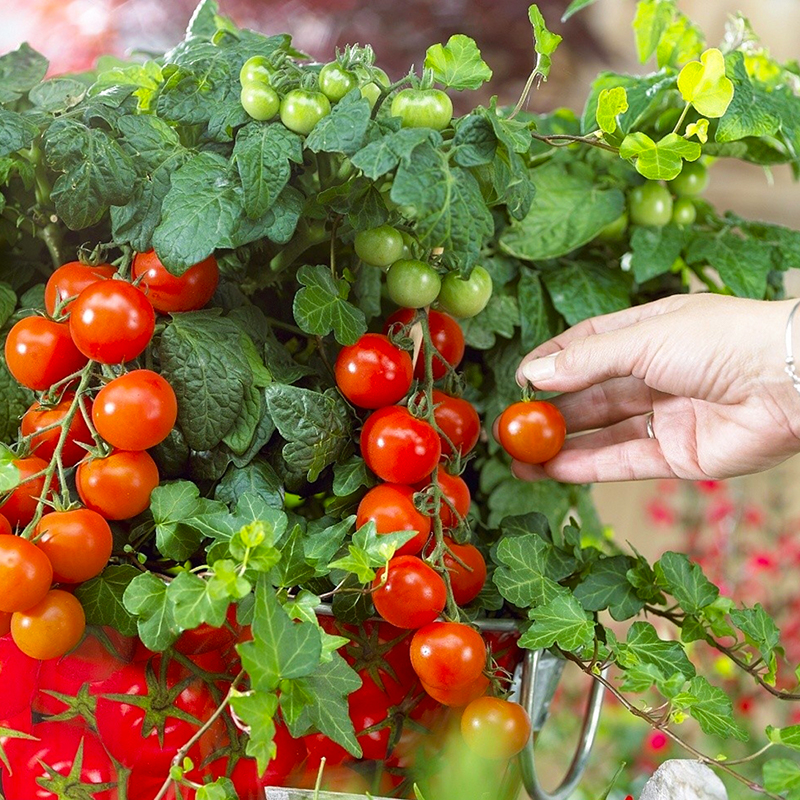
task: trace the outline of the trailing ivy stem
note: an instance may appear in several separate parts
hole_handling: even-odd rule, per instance
[[[687,103],[684,108],[673,130],[673,134],[677,134],[683,123],[686,117],[691,106],[691,104]]]
[[[58,470],[63,502],[68,505],[69,499],[69,493],[67,488],[62,456],[64,447],[67,441],[70,428],[73,421],[80,408],[80,398],[86,391],[92,376],[94,362],[90,360],[80,373],[81,377],[73,399],[67,412],[61,422],[61,431],[53,455],[47,468],[43,471],[44,481],[33,519],[26,527],[22,534],[26,538],[32,538],[32,534],[41,519],[46,499],[49,493],[57,469]]]
[[[567,145],[573,143],[580,143],[595,147],[618,154],[619,154],[619,149],[601,141],[595,137],[587,136],[581,136],[562,134],[543,135],[531,130],[531,136],[535,139],[556,147]]]
[[[237,686],[244,677],[244,672],[240,671],[233,680],[224,698],[211,715],[198,730],[178,751],[172,761],[173,765],[179,766],[190,750],[211,727],[214,723],[221,715],[229,704],[234,694],[237,690]],[[171,777],[167,777],[153,800],[163,800],[167,793],[173,780]]]

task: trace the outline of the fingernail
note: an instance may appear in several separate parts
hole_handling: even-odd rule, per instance
[[[555,375],[556,365],[555,361],[558,354],[557,353],[542,358],[536,359],[526,364],[522,367],[522,372],[527,379],[534,385],[538,382],[552,378]]]

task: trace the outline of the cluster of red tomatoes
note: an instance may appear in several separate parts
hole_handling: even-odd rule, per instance
[[[15,462],[21,481],[0,503],[0,627],[0,632],[10,631],[19,648],[34,659],[50,659],[62,655],[79,643],[85,624],[83,609],[68,589],[101,573],[112,552],[112,533],[107,521],[131,518],[147,508],[151,492],[160,482],[157,466],[146,450],[163,441],[175,424],[178,407],[173,389],[163,377],[148,369],[125,370],[123,365],[141,355],[154,333],[156,311],[164,313],[199,308],[208,302],[218,283],[218,269],[213,257],[196,265],[179,278],[168,273],[153,252],[136,255],[132,266],[134,283],[120,279],[112,265],[88,266],[76,261],[63,265],[52,274],[45,289],[46,316],[28,316],[14,324],[5,342],[5,356],[10,372],[22,385],[42,394],[21,419],[21,449]],[[70,503],[68,492],[59,497],[58,488],[72,468],[80,505]],[[97,362],[114,378],[102,382]]]

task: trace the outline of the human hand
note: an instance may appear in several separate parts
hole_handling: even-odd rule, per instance
[[[526,355],[515,375],[520,386],[532,383],[537,390],[563,392],[552,401],[564,415],[568,434],[583,433],[567,439],[560,453],[544,465],[511,464],[515,476],[528,480],[551,479],[575,483],[655,478],[718,479],[765,470],[800,452],[800,397],[784,370],[786,320],[795,301],[768,302],[703,294],[681,295],[583,321]],[[800,352],[800,319],[795,324],[795,352]],[[651,412],[654,438],[648,438],[647,423]]]

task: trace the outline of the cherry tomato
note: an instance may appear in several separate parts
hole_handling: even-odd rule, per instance
[[[445,542],[451,551],[444,554],[444,566],[449,572],[451,585],[455,601],[460,607],[468,604],[478,596],[485,585],[487,573],[486,563],[482,554],[473,544],[457,544],[445,536]]]
[[[468,513],[471,505],[471,498],[469,490],[464,480],[459,476],[451,475],[439,465],[437,469],[437,481],[444,496],[440,505],[439,512],[441,518],[442,526],[446,529],[454,528],[458,526]]]
[[[479,416],[473,405],[465,399],[452,396],[438,390],[434,389],[433,396],[435,421],[441,432],[440,437],[442,444],[442,456],[453,456],[453,447],[462,457],[470,452],[476,445],[480,435],[481,424]]]
[[[392,344],[384,334],[366,333],[353,345],[343,347],[338,356],[335,366],[336,382],[343,395],[357,407],[374,409],[395,404],[406,395],[410,388],[413,377],[413,365],[409,354]]]
[[[95,399],[92,410],[92,420],[99,435],[116,449],[133,451],[150,449],[165,439],[174,426],[177,418],[177,400],[171,385],[160,375],[148,369],[138,369],[123,375],[111,381],[99,391]]]
[[[355,235],[354,246],[356,254],[364,263],[386,269],[403,256],[404,248],[404,242],[401,232],[389,225],[383,225],[376,228],[360,231]]]
[[[142,278],[140,287],[155,310],[164,313],[181,312],[199,309],[206,305],[213,296],[219,281],[219,270],[217,262],[213,255],[190,267],[179,276],[169,273],[153,250],[136,254],[131,267],[134,279]]]
[[[74,400],[74,394],[66,393],[60,402],[53,406],[42,406],[39,402],[35,402],[22,417],[20,428],[23,436],[31,436],[30,443],[31,449],[39,457],[48,462],[53,458],[61,432],[61,427],[51,427],[62,422],[67,415]],[[93,445],[93,437],[79,408],[74,415],[68,429],[67,436],[61,452],[62,464],[66,467],[74,466],[87,455],[87,451],[81,444]],[[87,410],[91,413],[91,403],[87,401]],[[44,428],[50,428],[40,433]]]
[[[24,527],[33,519],[39,500],[44,488],[45,479],[44,475],[31,479],[31,477],[47,469],[48,463],[37,456],[30,456],[14,460],[13,464],[18,469],[20,477],[20,483],[8,496],[0,506],[0,510],[12,527]],[[51,483],[51,492],[57,490],[57,481],[55,477]]]
[[[360,91],[362,96],[368,99],[371,107],[374,107],[381,93],[380,85],[387,88],[391,83],[390,79],[385,71],[377,67],[366,68],[360,65],[356,67],[355,71],[361,85]]]
[[[436,130],[442,130],[450,124],[453,113],[452,101],[445,92],[435,89],[416,89],[408,88],[400,91],[394,98],[391,105],[391,115],[401,118],[402,127],[427,127]]]
[[[61,583],[80,583],[95,577],[105,568],[111,555],[113,543],[111,529],[104,518],[90,509],[81,508],[69,511],[56,511],[44,515],[36,527],[37,546],[49,559],[53,567],[53,581]]]
[[[117,364],[132,360],[142,353],[149,343],[154,331],[155,317],[153,306],[139,288],[120,280],[109,280],[95,283],[85,288],[74,302],[69,321],[69,329],[76,346],[88,358],[108,364]]]
[[[89,266],[76,261],[64,264],[53,272],[46,285],[44,298],[46,311],[50,316],[54,315],[58,303],[71,298],[75,298],[88,286],[100,280],[105,280],[113,277],[116,272],[116,268],[108,264],[102,264],[95,266]],[[68,313],[73,305],[74,299],[65,304],[61,310],[62,314]]]
[[[20,384],[35,391],[43,391],[78,371],[86,364],[87,359],[72,342],[68,325],[36,316],[31,316],[18,321],[9,331],[5,344],[5,358],[9,371]]]
[[[605,226],[598,234],[597,239],[607,242],[616,242],[622,240],[627,229],[629,220],[627,212],[623,212],[618,218]]]
[[[64,722],[41,722],[33,726],[31,732],[35,739],[31,740],[16,739],[8,745],[10,760],[14,768],[13,774],[3,771],[3,790],[6,800],[55,800],[66,795],[52,793],[48,788],[49,769],[62,776],[71,776],[80,751],[80,763],[72,785],[82,785],[86,797],[90,796],[96,800],[117,800],[117,774],[103,744],[97,736],[87,729]],[[91,785],[109,785],[113,787],[95,792],[90,792]]]
[[[417,510],[413,503],[414,491],[410,486],[397,484],[383,483],[369,490],[359,503],[356,523],[359,528],[370,520],[375,523],[379,535],[400,531],[417,531],[416,535],[397,550],[395,555],[414,555],[420,552],[430,534],[431,518]]]
[[[12,534],[12,529],[10,524],[7,519],[4,515],[0,514],[0,535],[5,535]]]
[[[0,611],[0,637],[4,636],[10,632],[10,628],[12,612]]]
[[[633,223],[638,225],[662,227],[671,221],[672,213],[672,196],[665,186],[656,181],[647,181],[643,184],[636,187],[631,191],[628,199],[629,203],[630,218]]]
[[[368,467],[383,480],[390,483],[411,484],[421,481],[435,469],[441,454],[441,445],[438,435],[431,425],[423,420],[413,417],[406,407],[389,406],[375,411],[367,420],[362,430],[360,441],[362,454]]]
[[[438,296],[438,305],[445,311],[457,318],[467,318],[474,317],[484,309],[491,298],[493,285],[491,275],[482,266],[475,266],[468,279],[463,279],[457,272],[449,272],[442,281],[441,290]]]
[[[493,697],[480,697],[469,704],[465,709],[461,718],[461,731],[467,745],[477,755],[483,758],[507,760],[519,753],[525,746],[531,734],[531,723],[527,713],[519,704]]]
[[[376,609],[382,618],[396,627],[410,629],[419,628],[433,621],[443,610],[446,604],[446,589],[443,579],[429,566],[416,556],[402,555],[391,559],[387,567],[380,570],[373,584],[372,598]],[[386,583],[381,585],[384,572],[387,572]]]
[[[458,688],[438,688],[429,686],[422,681],[422,686],[426,693],[438,702],[445,706],[459,708],[466,706],[474,700],[484,695],[490,684],[489,678],[481,674],[474,682]]]
[[[418,630],[412,639],[410,651],[412,666],[422,682],[430,687],[438,689],[452,689],[464,687],[474,683],[482,673],[486,664],[486,647],[483,639],[477,631],[467,625],[451,622],[431,622]]]
[[[695,222],[697,215],[697,211],[693,201],[690,197],[678,197],[673,204],[672,218],[671,219],[672,223],[681,226],[686,226],[691,225]]]
[[[253,83],[243,85],[240,94],[240,101],[243,108],[250,117],[258,121],[266,121],[272,119],[279,113],[281,102],[278,93],[270,86],[264,83]]]
[[[332,102],[337,102],[342,99],[345,95],[358,86],[358,80],[354,72],[345,69],[339,64],[335,62],[331,62],[324,65],[319,72],[318,79],[320,89],[325,96]]]
[[[271,64],[266,57],[258,55],[247,59],[241,68],[239,78],[242,86],[255,83],[269,83],[276,70]]]
[[[137,515],[148,507],[152,490],[159,484],[158,470],[151,456],[146,451],[115,451],[106,458],[96,458],[81,462],[76,471],[76,484],[79,496],[84,505],[109,520],[127,519]]]
[[[14,642],[11,636],[5,635],[0,638],[0,719],[9,719],[30,708],[36,689],[40,668],[40,662],[24,654]]]
[[[434,310],[430,310],[428,316],[431,339],[436,350],[433,360],[433,376],[436,381],[445,376],[449,367],[456,368],[464,356],[465,346],[464,335],[456,320],[447,314]],[[384,332],[388,333],[394,326],[409,326],[416,313],[410,309],[400,309],[387,318]],[[415,376],[421,380],[425,378],[424,349],[415,365]]]
[[[702,163],[696,161],[684,163],[682,170],[677,177],[668,182],[668,186],[674,194],[680,197],[694,197],[700,195],[706,190],[709,181],[708,170]]]
[[[317,123],[331,112],[330,100],[321,92],[308,91],[303,89],[294,89],[287,93],[282,100],[280,106],[280,118],[284,126],[296,133],[303,135],[307,135],[313,130]]]
[[[220,627],[216,627],[203,623],[196,628],[183,631],[174,645],[175,650],[186,655],[197,655],[211,652],[231,646],[237,639],[240,629],[236,617],[236,604],[230,604],[227,614],[227,622]]]
[[[401,259],[392,264],[386,276],[386,283],[389,296],[394,303],[405,308],[421,308],[431,304],[439,294],[442,283],[440,276],[430,265],[422,261],[413,259]]]
[[[541,464],[551,459],[561,450],[566,434],[564,418],[556,407],[546,401],[525,401],[512,404],[501,415],[498,422],[498,437],[501,445],[513,458],[524,463]]]
[[[13,614],[11,625],[11,635],[18,647],[26,654],[33,658],[44,660],[61,657],[78,644],[85,630],[85,614],[79,601],[70,593],[62,590],[51,589],[40,602],[24,611],[18,611]]]
[[[5,535],[0,538],[0,611],[13,612],[27,610],[40,602],[50,589],[53,577],[52,565],[43,551],[39,550],[32,542],[19,536]]]

